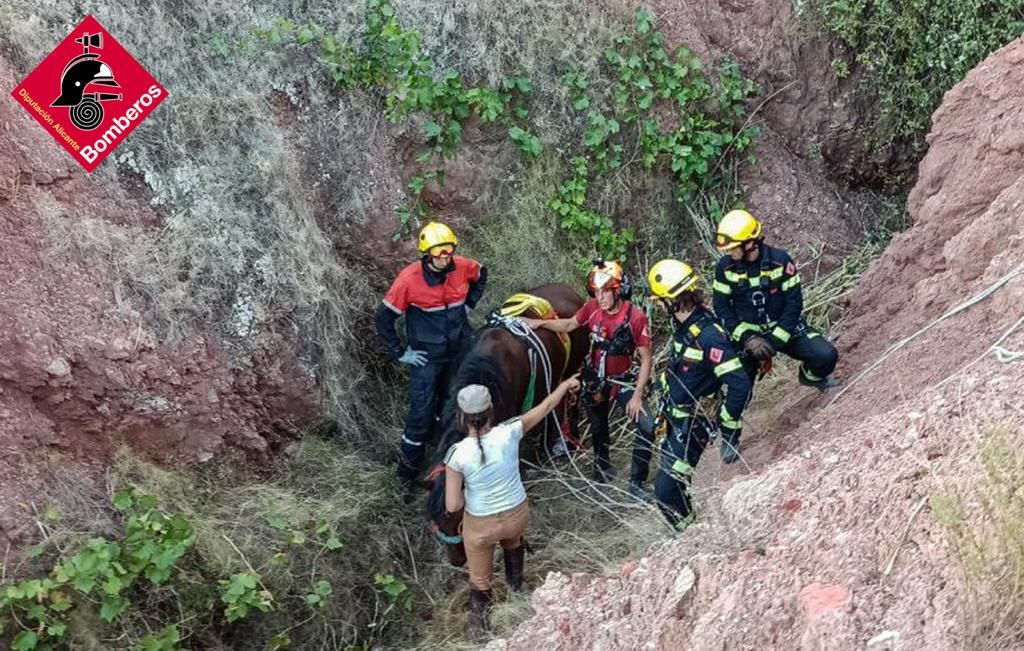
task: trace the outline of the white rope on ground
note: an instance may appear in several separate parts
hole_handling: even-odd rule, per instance
[[[890,346],[882,356],[848,383],[842,389],[825,407],[829,407],[837,401],[851,388],[872,371],[881,365],[888,357],[940,323],[974,306],[987,298],[1016,276],[1024,272],[1024,263],[1021,263],[986,289],[965,302],[948,311],[919,330],[911,335]]]
[[[982,354],[959,369],[948,377],[937,384],[933,388],[937,389],[942,387],[968,369],[982,360],[990,354],[994,354],[998,362],[1003,363],[1009,363],[1024,358],[1024,352],[1010,351],[1000,345],[1008,338],[1022,325],[1024,325],[1024,315],[1007,330],[988,348]]]
[[[993,346],[991,350],[995,355],[997,360],[1001,363],[1007,363],[1016,361],[1020,359],[1024,359],[1024,351],[1010,351],[1000,346]]]

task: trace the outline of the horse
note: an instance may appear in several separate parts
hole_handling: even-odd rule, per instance
[[[460,389],[471,384],[482,384],[488,388],[492,397],[495,423],[514,418],[543,400],[560,382],[576,373],[581,367],[589,348],[588,333],[581,328],[565,335],[542,329],[532,332],[543,351],[529,343],[530,333],[514,334],[515,324],[499,317],[478,333],[472,346],[455,373],[442,414],[442,431],[429,478],[432,482],[427,504],[428,514],[433,521],[452,565],[461,566],[467,560],[459,532],[463,513],[446,513],[444,502],[445,488],[443,458],[451,446],[466,436],[458,429],[456,395]],[[532,318],[564,318],[574,315],[583,304],[583,300],[571,286],[561,283],[549,283],[507,300],[503,312],[518,312],[509,304],[519,300],[520,310],[516,315]],[[551,444],[560,435],[555,411],[543,423],[525,435],[521,447],[521,458],[539,461],[544,459]],[[578,438],[578,409],[575,404],[564,408],[570,436]],[[531,301],[531,297],[543,298],[555,314],[543,314],[541,305]],[[549,363],[543,363],[545,354]]]

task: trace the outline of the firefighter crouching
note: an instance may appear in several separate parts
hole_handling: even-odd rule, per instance
[[[803,300],[800,277],[794,262],[787,251],[764,244],[761,223],[745,210],[734,210],[725,215],[717,229],[717,248],[727,253],[717,263],[714,286],[714,310],[740,349],[746,353],[748,371],[753,378],[759,364],[769,360],[779,351],[801,362],[798,375],[800,384],[824,391],[839,384],[831,376],[839,358],[834,346],[819,333],[809,327],[803,316]]]
[[[742,413],[750,398],[752,384],[725,331],[705,305],[698,287],[699,278],[690,266],[680,261],[668,259],[656,263],[648,272],[648,284],[652,298],[672,319],[673,331],[667,368],[661,379],[663,398],[661,417],[667,426],[654,487],[658,507],[673,526],[686,522],[692,511],[688,487],[698,462],[716,426],[698,410],[698,401],[703,397],[716,395],[724,384],[727,388],[725,398],[717,416],[718,428],[722,432],[721,452],[722,460],[728,463],[737,460]]]

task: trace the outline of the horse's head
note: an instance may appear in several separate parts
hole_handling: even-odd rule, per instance
[[[457,567],[463,565],[466,560],[465,551],[459,535],[463,512],[448,513],[445,507],[445,478],[443,460],[451,446],[464,438],[465,434],[458,425],[456,396],[459,390],[471,384],[480,384],[487,387],[491,393],[496,422],[510,418],[509,400],[504,396],[504,388],[507,384],[504,372],[495,353],[492,331],[486,330],[477,340],[473,348],[462,362],[449,388],[449,396],[442,411],[441,436],[432,461],[428,478],[432,483],[427,502],[428,514],[440,533],[439,537],[445,544],[450,562]]]

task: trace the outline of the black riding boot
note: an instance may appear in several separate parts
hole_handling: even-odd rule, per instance
[[[471,642],[476,643],[480,643],[484,641],[486,637],[488,628],[487,617],[487,611],[490,601],[490,591],[482,591],[472,588],[469,597],[469,618],[467,626],[467,639]]]
[[[504,558],[504,564],[506,583],[509,589],[513,592],[521,592],[523,585],[523,578],[525,558],[525,546],[521,546],[517,548],[509,550],[503,550]]]

